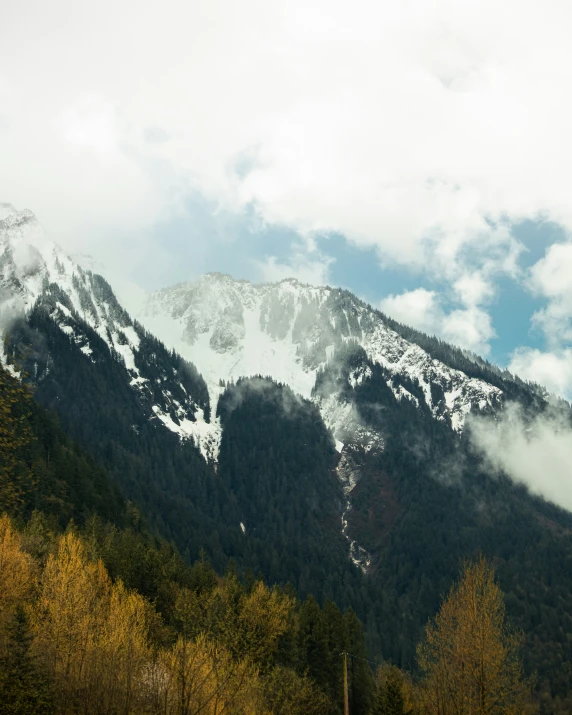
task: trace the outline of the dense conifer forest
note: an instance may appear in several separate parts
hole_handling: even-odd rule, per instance
[[[224,575],[218,576],[203,556],[190,566],[167,541],[151,535],[136,509],[125,502],[106,474],[64,436],[55,418],[34,403],[28,390],[0,368],[1,509],[6,513],[0,519],[0,657],[5,667],[0,678],[0,712],[36,713],[115,712],[180,713],[184,712],[313,713],[341,712],[342,649],[363,657],[350,671],[349,694],[355,712],[368,712],[376,693],[360,623],[351,609],[343,613],[329,600],[321,607],[311,595],[301,602],[292,588],[269,587],[250,572],[239,576],[231,561]]]

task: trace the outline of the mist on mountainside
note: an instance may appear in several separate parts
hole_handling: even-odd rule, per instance
[[[502,413],[495,418],[472,418],[468,425],[470,438],[476,449],[482,453],[491,471],[503,472],[516,482],[526,485],[532,493],[539,495],[572,513],[572,428],[570,408],[561,405],[532,416],[526,414],[522,406],[515,404],[508,404]]]

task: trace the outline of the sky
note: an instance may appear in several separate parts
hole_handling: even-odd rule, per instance
[[[112,274],[150,290],[216,270],[260,282],[293,276],[305,282],[344,286],[393,317],[476,352],[571,399],[572,395],[572,140],[572,4],[563,1],[421,0],[339,2],[335,0],[167,0],[138,3],[127,0],[101,0],[90,5],[69,0],[4,0],[0,28],[0,200],[33,210],[52,237],[74,254],[90,254]]]

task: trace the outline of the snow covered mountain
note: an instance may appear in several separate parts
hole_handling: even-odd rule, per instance
[[[355,521],[354,501],[371,455],[382,453],[385,447],[386,426],[390,424],[371,417],[376,409],[389,416],[403,402],[408,403],[427,419],[448,424],[453,431],[460,433],[470,410],[495,411],[503,402],[503,392],[498,387],[437,360],[416,343],[406,339],[390,327],[385,317],[347,291],[328,287],[312,287],[291,279],[275,284],[256,285],[219,274],[208,274],[193,283],[179,285],[151,294],[138,317],[150,331],[195,364],[206,380],[213,407],[227,384],[243,377],[259,375],[287,385],[304,398],[311,399],[318,408],[326,425],[332,430],[340,456],[336,471],[344,496],[341,517],[341,530],[346,539],[351,560],[366,574],[371,568],[373,557],[358,541],[360,529]],[[212,446],[220,443],[220,419],[214,415],[208,428],[212,455],[217,458]],[[358,393],[372,395],[384,404],[360,404]]]
[[[84,357],[93,363],[111,358],[122,366],[125,381],[134,393],[144,417],[157,422],[183,437],[192,437],[199,443],[208,423],[210,407],[206,386],[194,368],[168,350],[129,316],[119,304],[110,287],[101,276],[83,269],[73,261],[47,236],[31,210],[18,211],[9,204],[0,204],[0,330],[4,329],[20,316],[29,314],[32,309],[41,309]]]
[[[240,572],[262,573],[269,583],[293,584],[302,600],[310,593],[354,610],[366,625],[371,650],[407,668],[412,667],[419,633],[456,577],[461,561],[484,552],[498,565],[499,578],[508,586],[507,610],[514,625],[527,633],[531,667],[556,676],[568,689],[570,588],[563,565],[570,562],[572,515],[499,476],[471,445],[467,417],[473,410],[496,414],[507,401],[518,401],[533,417],[549,405],[546,392],[436,339],[399,324],[342,289],[306,286],[294,280],[259,286],[216,273],[145,296],[132,319],[108,283],[91,266],[71,258],[47,237],[32,213],[0,203],[0,338],[0,358],[32,383],[36,402],[54,412],[66,434],[100,465],[135,508],[132,515],[137,526],[140,516],[192,563],[204,552],[221,574],[232,558]],[[81,487],[64,455],[58,469],[69,470],[66,489],[58,483],[53,494],[67,504],[67,488]],[[555,593],[561,606],[547,609],[546,593]]]
[[[47,237],[31,211],[17,211],[9,204],[0,204],[0,330],[20,315],[27,315],[28,324],[51,345],[27,361],[37,383],[44,382],[58,359],[60,377],[70,349],[77,359],[102,367],[87,380],[109,380],[109,360],[115,364],[113,375],[125,401],[134,402],[130,413],[135,432],[153,423],[178,436],[183,442],[192,440],[208,463],[217,464],[223,431],[216,407],[228,383],[259,375],[287,385],[293,392],[313,402],[334,436],[339,458],[336,471],[343,496],[340,531],[346,537],[351,560],[367,572],[373,557],[355,540],[353,501],[370,456],[384,452],[388,422],[378,419],[375,414],[418,413],[424,420],[435,421],[460,433],[471,410],[495,411],[505,399],[501,387],[457,368],[454,361],[441,360],[394,328],[389,319],[345,290],[308,286],[291,279],[274,284],[255,285],[220,274],[207,274],[194,283],[180,284],[149,295],[134,321],[119,303],[108,283],[94,272],[82,268]],[[61,383],[53,377],[45,399],[60,400]],[[12,331],[11,358],[17,357],[17,332]],[[61,342],[47,339],[55,329]],[[73,391],[66,390],[67,400],[73,400]],[[28,351],[35,341],[25,338]]]
[[[244,376],[263,375],[288,385],[295,392],[317,404],[327,425],[334,431],[340,452],[344,444],[356,442],[382,447],[383,436],[369,428],[339,388],[316,394],[316,376],[333,363],[345,344],[361,345],[370,363],[383,367],[396,400],[407,400],[429,411],[435,419],[448,422],[455,431],[461,431],[470,409],[493,410],[502,402],[502,390],[436,359],[416,343],[406,339],[391,328],[384,316],[345,290],[304,285],[291,278],[276,284],[255,285],[220,274],[209,274],[196,281],[167,288],[149,296],[137,317],[152,334],[196,366],[206,381],[213,413],[224,383]],[[98,275],[79,266],[48,238],[31,211],[18,211],[9,204],[0,204],[0,325],[42,302],[59,328],[71,338],[87,359],[95,360],[84,326],[93,329],[126,368],[130,386],[138,392],[157,420],[183,438],[193,438],[205,456],[215,461],[220,440],[220,427],[216,419],[210,420],[206,395],[191,395],[182,389],[156,387],[168,376],[156,377],[143,357],[147,333],[119,304],[108,284]],[[352,388],[372,378],[369,366],[360,363],[345,377]],[[170,377],[176,377],[178,366],[172,363]]]
[[[388,376],[388,382],[397,400],[409,400],[420,407],[422,401],[436,420],[447,421],[455,431],[461,431],[468,413],[473,409],[494,410],[501,402],[502,390],[480,379],[476,379],[433,358],[420,346],[405,339],[388,326],[384,316],[345,290],[327,287],[312,287],[291,279],[275,284],[256,285],[219,274],[207,274],[194,283],[182,284],[152,294],[138,317],[148,329],[195,364],[207,382],[213,406],[221,390],[220,381],[235,381],[241,376],[263,375],[288,385],[297,393],[316,402],[328,426],[333,429],[339,448],[359,435],[371,445],[380,444],[382,436],[367,429],[353,407],[337,389],[326,396],[315,394],[316,378],[335,358],[344,345],[354,343],[362,347],[369,361],[382,367]],[[347,374],[347,382],[353,387],[371,379],[371,369],[362,363]]]

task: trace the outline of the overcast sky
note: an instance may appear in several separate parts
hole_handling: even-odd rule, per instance
[[[206,270],[221,270],[254,280],[274,280],[293,275],[305,281],[344,285],[397,318],[483,354],[567,396],[572,396],[572,139],[572,6],[570,2],[511,0],[412,0],[341,3],[335,0],[164,0],[160,2],[3,0],[0,28],[0,199],[34,211],[53,238],[75,253],[88,252],[117,274],[151,289],[195,277]]]

